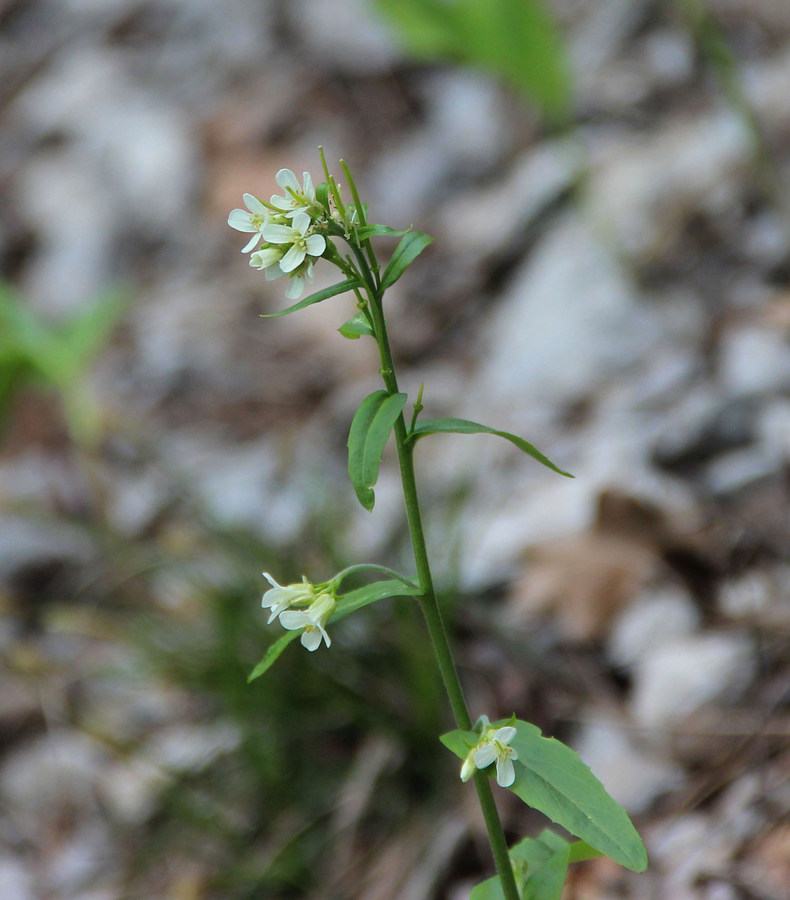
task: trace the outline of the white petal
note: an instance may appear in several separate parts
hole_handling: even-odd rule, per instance
[[[270,204],[280,210],[283,210],[288,215],[293,214],[286,211],[292,210],[293,202],[291,197],[284,197],[277,195],[272,195],[270,199]]]
[[[497,751],[493,744],[487,742],[478,746],[474,756],[474,760],[475,764],[479,769],[483,769],[490,765],[497,757]]]
[[[300,236],[304,236],[309,227],[310,227],[311,221],[310,217],[304,212],[297,212],[292,218],[294,230],[298,231]]]
[[[253,249],[260,241],[262,236],[256,232],[250,239],[241,252],[245,253]]]
[[[311,652],[316,650],[320,645],[322,641],[322,633],[316,628],[305,630],[301,638],[301,642],[304,647]]]
[[[502,787],[508,787],[514,783],[515,779],[515,770],[511,759],[508,757],[499,756],[497,760],[496,771],[496,779],[498,784]]]
[[[307,254],[314,256],[321,256],[326,247],[326,241],[323,235],[317,234],[311,234],[306,240]]]
[[[252,218],[249,212],[238,208],[232,210],[228,217],[228,225],[236,230],[243,232],[254,232],[258,230],[256,226],[252,224]]]
[[[289,243],[293,243],[297,236],[294,233],[294,229],[288,226],[276,224],[266,224],[261,231],[263,237],[267,242],[276,244]]]
[[[283,587],[276,582],[269,573],[263,572],[262,574],[269,582],[272,587],[276,588]]]
[[[286,291],[286,297],[289,299],[296,300],[300,298],[304,290],[305,285],[305,281],[304,277],[300,275],[291,276],[289,285]]]
[[[300,187],[299,183],[292,170],[283,167],[276,175],[275,179],[278,185],[285,190],[290,188],[299,193]]]
[[[315,200],[315,190],[313,185],[311,176],[309,172],[303,172],[303,195],[311,200]]]
[[[265,205],[256,197],[246,192],[243,196],[243,200],[248,209],[257,215],[266,216],[268,211]]]
[[[502,744],[508,744],[515,736],[517,732],[516,728],[512,726],[505,726],[498,728],[492,737],[493,740]]]
[[[285,273],[291,272],[299,266],[304,260],[306,253],[305,248],[292,245],[280,261],[280,269]]]
[[[280,616],[280,624],[287,630],[297,630],[311,624],[309,617],[303,611],[293,610],[286,610]]]
[[[264,274],[267,281],[275,280],[285,275],[285,273],[280,269],[279,264],[268,267],[264,270]]]

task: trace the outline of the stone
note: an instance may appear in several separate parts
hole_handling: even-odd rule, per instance
[[[657,645],[669,642],[694,632],[700,621],[700,616],[686,590],[677,585],[666,585],[647,588],[615,618],[606,645],[606,653],[609,660],[615,664],[630,669],[637,666]]]
[[[648,309],[639,306],[630,283],[616,261],[578,216],[567,214],[539,243],[514,274],[495,310],[486,322],[477,394],[495,398],[496,403],[512,407],[536,405],[554,406],[580,399],[617,374],[622,374],[660,343],[662,331],[660,320]]]
[[[681,722],[696,710],[711,702],[732,700],[743,693],[755,672],[754,648],[749,638],[738,632],[710,631],[702,634],[684,635],[660,644],[648,653],[634,670],[633,692],[629,704],[634,720],[646,728],[659,730],[669,728]]]
[[[602,716],[596,716],[583,724],[574,739],[573,746],[605,787],[608,793],[629,812],[637,815],[645,812],[656,798],[669,791],[677,789],[684,783],[683,769],[657,754],[641,748],[629,733],[630,726],[627,721],[620,721]]]

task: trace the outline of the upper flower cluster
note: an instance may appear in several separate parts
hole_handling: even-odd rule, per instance
[[[336,606],[335,594],[321,586],[312,585],[303,578],[304,582],[285,586],[280,585],[265,571],[264,576],[273,587],[263,594],[262,607],[270,609],[269,624],[279,617],[280,624],[287,630],[302,630],[301,644],[310,651],[315,651],[324,641],[328,648],[331,644],[331,640],[326,630],[326,625]]]
[[[236,230],[253,235],[241,252],[251,252],[250,265],[264,272],[268,281],[287,275],[290,281],[286,294],[289,299],[299,299],[307,282],[313,282],[313,261],[325,252],[328,243],[321,230],[325,223],[325,210],[317,200],[311,176],[304,171],[302,185],[290,169],[281,169],[276,176],[277,183],[284,191],[284,195],[272,195],[268,204],[248,193],[242,195],[246,210],[238,208],[231,211],[227,223]]]

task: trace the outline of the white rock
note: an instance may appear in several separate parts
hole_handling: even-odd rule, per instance
[[[30,900],[36,895],[33,878],[29,870],[22,861],[4,853],[0,858],[0,885],[2,885],[2,892],[3,900]]]
[[[97,774],[106,758],[106,754],[99,744],[76,732],[61,730],[54,730],[32,742],[28,742],[6,759],[0,771],[0,794],[13,813],[14,824],[25,831],[27,838],[36,839],[47,822],[51,822],[57,810],[68,810],[72,819],[77,820],[95,815],[96,805],[93,791]]]
[[[714,495],[724,495],[737,491],[765,478],[777,474],[782,463],[776,450],[769,453],[765,447],[750,446],[741,449],[737,449],[716,457],[705,468],[703,475],[706,487]]]
[[[735,112],[726,111],[719,114],[663,124],[660,131],[638,140],[631,135],[626,138],[604,138],[592,149],[597,159],[592,171],[587,198],[592,215],[608,230],[625,253],[637,259],[650,259],[661,252],[666,243],[682,224],[690,209],[718,207],[729,198],[717,195],[717,189],[733,183],[733,176],[750,157],[752,142],[748,129]]]
[[[377,72],[390,67],[401,58],[401,52],[393,34],[395,26],[388,26],[382,17],[374,14],[369,4],[359,0],[292,0],[284,6],[294,27],[308,47],[308,53],[315,61],[351,73]]]
[[[669,643],[692,632],[699,623],[700,616],[687,592],[678,586],[665,586],[647,590],[621,613],[613,622],[606,648],[607,657],[615,664],[628,667],[636,665],[659,645]]]
[[[220,756],[235,750],[241,742],[241,734],[233,724],[226,722],[220,722],[209,725],[193,725],[187,724],[175,725],[157,732],[146,745],[144,752],[147,758],[165,771],[181,773],[197,771],[204,768]]]
[[[670,727],[709,702],[736,697],[743,691],[753,676],[755,665],[752,642],[746,637],[737,633],[710,632],[705,634],[681,637],[660,645],[646,655],[634,669],[634,685],[630,705],[634,719],[645,727],[658,729]]]
[[[578,142],[562,139],[558,139],[541,144],[525,153],[504,171],[496,173],[496,179],[479,190],[467,190],[450,199],[442,206],[441,227],[454,253],[465,256],[470,253],[481,256],[494,252],[502,252],[514,239],[553,199],[570,186],[583,165],[583,156]],[[496,229],[488,229],[482,240],[479,231],[469,226],[485,209],[496,210]]]
[[[756,326],[739,325],[727,331],[721,343],[719,364],[722,384],[728,392],[736,396],[743,396],[790,389],[790,347],[779,330]]]
[[[645,751],[637,746],[629,737],[627,724],[602,718],[597,718],[584,724],[574,740],[574,745],[582,759],[599,779],[613,798],[630,812],[636,814],[644,811],[661,794],[679,787],[683,782],[683,772],[681,768],[658,756]]]
[[[552,405],[585,396],[608,377],[622,372],[644,356],[661,338],[661,328],[656,316],[636,304],[633,289],[614,259],[579,218],[570,214],[545,236],[517,272],[494,313],[487,322],[479,381],[481,394],[513,406],[536,404]]]

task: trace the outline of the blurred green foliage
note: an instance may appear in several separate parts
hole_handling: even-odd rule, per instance
[[[500,78],[537,105],[544,117],[550,122],[561,123],[569,120],[571,104],[571,80],[562,38],[554,22],[540,0],[374,0],[376,8],[395,28],[406,50],[418,58],[428,60],[445,60],[482,69]]]
[[[97,408],[85,385],[85,376],[98,355],[106,346],[113,330],[126,307],[118,291],[106,291],[62,323],[52,324],[36,313],[28,303],[8,285],[0,284],[0,422],[7,416],[15,398],[22,389],[33,387],[54,390],[60,397],[71,436],[79,444],[89,443],[95,438],[99,424]]]

